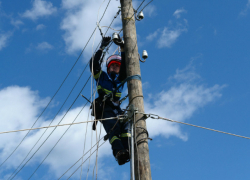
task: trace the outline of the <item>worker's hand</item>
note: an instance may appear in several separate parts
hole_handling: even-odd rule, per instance
[[[114,43],[119,46],[120,46],[121,49],[125,48],[124,47],[124,42],[120,36],[121,35],[117,34],[118,36],[118,40],[114,40]]]
[[[100,47],[103,51],[105,48],[106,47],[107,47],[111,41],[111,37],[107,36],[109,37],[103,37],[102,42]]]

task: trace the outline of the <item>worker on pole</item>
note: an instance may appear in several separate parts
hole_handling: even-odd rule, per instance
[[[103,37],[103,39],[100,48],[90,60],[90,69],[93,75],[96,82],[99,97],[95,100],[94,107],[92,111],[96,119],[103,119],[112,117],[116,117],[124,112],[120,108],[120,101],[122,90],[124,85],[117,89],[117,88],[126,78],[126,73],[124,47],[123,41],[122,41],[119,36],[119,40],[114,43],[119,45],[121,50],[121,56],[117,55],[111,55],[107,60],[106,64],[107,72],[101,70],[101,65],[104,57],[102,57],[104,49],[108,46],[111,41],[111,37]],[[128,122],[121,122],[117,119],[112,119],[110,120],[105,120],[101,121],[107,134],[109,137],[109,141],[113,150],[113,154],[117,161],[119,165],[122,165],[129,161],[130,158],[129,153],[129,139],[131,136]],[[93,125],[93,131],[97,127],[95,122]],[[111,93],[112,95],[107,98],[105,97]]]

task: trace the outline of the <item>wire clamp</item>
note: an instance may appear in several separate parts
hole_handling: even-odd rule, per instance
[[[158,115],[152,114],[148,114],[147,117],[153,119],[160,119],[160,116]]]
[[[138,112],[138,108],[137,107],[136,108],[133,104],[129,106],[128,115],[128,119],[131,119],[134,115],[134,114]]]
[[[123,123],[128,121],[128,116],[129,115],[126,114],[118,116],[118,121],[119,119],[120,123]]]

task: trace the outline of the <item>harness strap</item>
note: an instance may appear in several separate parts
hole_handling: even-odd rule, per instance
[[[124,81],[121,81],[123,82],[110,93],[104,96],[103,101],[106,101],[107,98],[112,97],[112,94],[116,92],[116,91],[128,81],[134,79],[140,80],[141,82],[141,76],[139,75],[135,75],[127,77]]]

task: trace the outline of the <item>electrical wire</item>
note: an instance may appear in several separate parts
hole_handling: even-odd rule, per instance
[[[73,91],[81,78],[87,67],[86,65],[85,67],[78,79],[75,84],[71,90],[69,94],[60,108],[54,117],[51,121],[49,125],[47,126],[50,126],[53,122],[59,113],[62,109],[65,104]],[[29,155],[34,148],[38,143],[47,131],[47,129],[46,129],[39,138],[33,146],[25,157],[15,170],[10,176],[8,179],[10,179],[17,170],[22,165],[25,160]]]
[[[114,18],[111,23],[112,24],[115,18]],[[85,66],[87,67],[90,61],[89,61],[87,65]],[[99,23],[101,21],[100,19]],[[44,161],[46,159],[45,157]],[[37,170],[36,168],[35,172]],[[105,35],[107,32],[106,30],[106,32]],[[79,95],[78,94],[78,96],[79,96]],[[53,132],[52,131],[52,133],[53,133]],[[50,133],[50,135],[51,135],[51,134]],[[43,145],[43,144],[42,143],[42,145]],[[40,148],[40,147],[39,146],[39,148]],[[40,166],[40,165],[39,164],[39,166]],[[34,174],[34,173],[33,172],[33,174]]]
[[[89,161],[87,172],[86,180],[88,179],[88,175],[90,167],[90,163],[91,157],[92,153],[91,155],[91,149],[90,152],[91,156],[90,154]],[[91,145],[92,147],[93,138],[92,140],[93,136],[93,131],[91,131]],[[81,165],[82,167],[82,164]]]
[[[98,120],[85,121],[73,123],[64,124],[60,124],[56,125],[48,126],[41,127],[29,129],[24,129],[9,131],[0,132],[0,134],[12,133],[17,132],[25,131],[34,130],[43,129],[57,127],[66,126],[73,125],[77,125],[85,123],[92,122],[103,121],[113,119],[118,119],[118,117],[109,117],[111,118],[97,119]]]
[[[79,162],[82,158],[84,156],[92,149],[94,148],[92,147],[94,147],[98,144],[96,142],[96,144],[89,149],[85,154],[82,154],[84,155],[80,157],[66,172],[64,172],[64,174],[60,176],[58,180],[60,180],[67,172]],[[103,137],[99,140],[100,141],[105,137]],[[98,143],[99,143],[100,142],[98,142]],[[82,163],[83,163],[83,162],[82,161]]]
[[[72,125],[70,125],[63,134],[58,140],[53,147],[49,152],[47,155],[39,165],[33,173],[29,178],[28,180],[32,177],[39,168],[47,158],[56,146],[63,137],[67,132]],[[73,122],[77,119],[80,114],[85,107],[87,103],[86,103],[76,117]]]
[[[95,32],[97,27],[96,27],[88,41],[81,53],[78,58],[76,62],[72,68],[70,72],[72,71],[75,65],[80,58],[80,57],[85,49],[90,40]],[[25,158],[14,172],[15,174],[15,172],[20,166],[28,156],[30,152],[31,152],[38,142],[33,146],[33,147]],[[101,21],[105,14],[109,4],[111,0],[110,0],[104,12],[102,17],[99,22],[101,22]],[[68,74],[64,81],[65,81],[68,76],[70,73],[68,73]],[[86,70],[87,65],[88,67],[89,62],[86,66],[85,68]],[[19,145],[15,150],[19,147],[21,143]],[[9,158],[14,152],[8,157]],[[77,82],[78,82],[80,78],[79,78]],[[72,92],[74,88],[73,88],[71,92]],[[83,70],[82,75],[83,73],[85,70],[84,71]],[[55,94],[53,97],[54,99]],[[75,86],[77,84],[76,82]],[[60,88],[62,86],[61,84]],[[58,89],[57,93],[59,91]],[[52,123],[51,121],[50,125]],[[11,174],[10,178],[12,176]],[[32,126],[33,127],[35,124]],[[41,138],[38,140],[39,141]],[[28,136],[28,133],[27,134]]]
[[[152,3],[153,0],[152,0],[142,8],[143,9],[139,11],[141,12],[151,3]],[[139,9],[139,8],[138,7],[138,9]]]
[[[143,0],[141,4],[140,3],[139,8],[138,6],[136,11],[138,11],[138,10],[142,5],[145,1],[146,0]]]
[[[73,176],[71,175],[75,175],[74,174],[82,165],[84,163],[93,155],[96,150],[88,157],[87,158],[79,167],[78,165],[78,167],[70,176],[67,180],[71,178]],[[98,147],[100,147],[107,141],[105,141]]]
[[[111,29],[115,31],[121,31],[121,29],[119,30],[117,30],[108,26],[102,26],[102,28],[105,27],[109,29]]]
[[[55,127],[51,133],[49,135],[38,148],[26,162],[13,176],[11,179],[13,179],[24,167],[33,157],[44,144],[55,130],[56,130],[57,127]],[[80,95],[82,90],[84,89],[88,82],[91,76],[90,76],[80,92],[77,96],[74,101],[69,108],[58,124],[62,123],[61,122],[67,114],[74,104]]]
[[[119,10],[115,16],[114,17],[112,21],[109,26],[109,27],[106,31],[104,37],[108,31],[110,27],[113,23],[116,18],[119,14],[120,12],[120,8]],[[96,179],[97,177],[97,165],[98,159],[97,161],[98,155],[98,150],[97,148],[96,161],[96,165],[95,163],[96,171]],[[93,63],[94,53],[92,56],[92,73],[93,71]],[[96,52],[99,46],[102,41],[101,40],[97,47],[95,51]],[[95,109],[95,101],[93,101],[93,109]],[[88,179],[89,166],[88,166],[87,177],[86,179]],[[99,78],[96,86],[97,87],[99,83]],[[108,6],[110,2],[110,0],[106,8],[107,11]],[[107,52],[110,46],[106,49],[106,52]],[[97,129],[96,131],[96,139],[97,137]],[[95,98],[95,92],[94,94],[94,100]],[[96,117],[96,114],[94,114],[94,117]],[[90,166],[90,158],[89,160],[89,164]],[[91,135],[91,140],[92,138],[92,133]],[[101,130],[100,131],[100,136],[101,134]],[[103,55],[104,57],[106,53]],[[104,2],[106,0],[102,1]],[[105,57],[101,58],[103,59]],[[102,31],[101,34],[102,36]],[[91,98],[92,100],[92,95]],[[95,110],[94,112],[96,113]],[[94,169],[93,172],[94,174]],[[101,128],[101,126],[99,127]],[[98,20],[98,17],[97,18]],[[92,141],[91,142],[92,144]],[[82,168],[81,169],[82,171]],[[82,175],[82,172],[81,173]]]
[[[90,37],[84,47],[80,54],[73,65],[68,73],[59,87],[56,92],[51,99],[42,112],[38,117],[34,123],[31,127],[32,129],[34,126],[46,110],[50,104],[61,88],[72,71],[79,60],[81,56],[86,48],[89,42],[97,28],[97,26],[96,26]],[[0,167],[10,158],[23,142],[26,137],[28,136],[29,132],[27,132],[27,133],[17,146],[11,153],[0,165]],[[109,6],[107,6],[99,22],[99,24],[102,20],[106,12],[107,8]],[[109,1],[108,5],[109,5],[110,1]]]
[[[44,110],[42,112],[38,117],[34,123],[31,127],[32,129],[34,126],[46,110],[50,104],[61,88],[65,82],[71,72],[74,68],[81,56],[86,47],[93,35],[95,30],[96,30],[96,27],[92,34],[85,46],[78,57],[74,64],[70,70],[61,84],[54,95],[53,96],[49,102],[46,106]],[[27,133],[21,141],[8,157],[0,164],[0,167],[10,158],[19,147],[27,136],[28,136],[29,132],[27,132]]]
[[[88,123],[87,123],[85,132],[84,145],[83,150],[82,161],[83,163],[83,159],[85,151],[86,144],[86,140],[88,128]],[[82,168],[81,166],[80,180],[81,180],[82,176]],[[90,109],[89,110],[87,120],[89,119]]]
[[[233,136],[242,138],[246,139],[250,139],[250,137],[243,136],[235,134],[222,131],[209,128],[208,128],[201,126],[195,125],[188,123],[181,122],[179,121],[173,120],[166,118],[164,118],[154,114],[150,114],[138,113],[141,114],[145,115],[148,117],[146,118],[158,119],[167,120],[165,121],[173,122],[186,125],[195,127],[208,130],[211,131],[212,131],[225,134]]]

